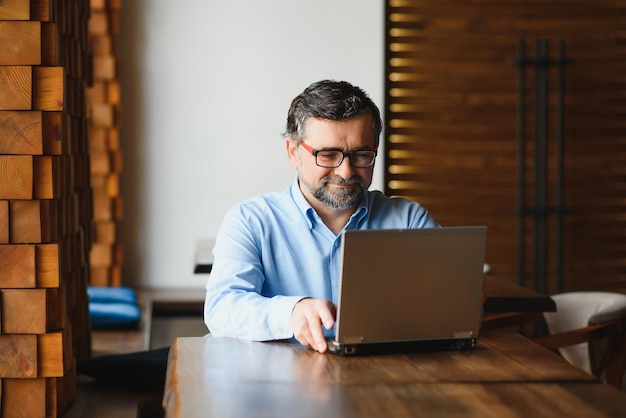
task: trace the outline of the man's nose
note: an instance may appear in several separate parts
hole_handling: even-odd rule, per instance
[[[339,166],[334,169],[335,173],[339,175],[343,178],[345,179],[349,179],[353,174],[354,170],[351,164],[351,162],[348,156],[345,156],[345,157]]]

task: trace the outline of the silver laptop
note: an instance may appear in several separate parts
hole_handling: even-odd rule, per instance
[[[426,229],[384,230],[347,230],[342,235],[342,265],[340,291],[337,313],[336,335],[329,343],[329,352],[344,355],[356,355],[424,351],[469,349],[475,346],[479,331],[482,312],[481,297],[487,228],[483,226],[469,226]]]

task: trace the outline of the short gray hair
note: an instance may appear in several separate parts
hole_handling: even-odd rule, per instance
[[[288,114],[285,136],[294,139],[304,139],[304,125],[307,119],[311,117],[333,121],[341,121],[351,119],[368,113],[372,116],[374,138],[377,145],[382,129],[382,122],[379,109],[376,105],[362,89],[345,81],[322,80],[314,83],[293,99]]]

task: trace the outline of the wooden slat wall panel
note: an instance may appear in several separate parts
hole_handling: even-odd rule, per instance
[[[565,70],[565,109],[564,204],[568,211],[564,223],[564,290],[594,289],[626,292],[626,97],[626,1],[606,0],[513,0],[509,1],[485,0],[454,1],[388,0],[386,18],[386,193],[418,200],[443,225],[484,224],[489,226],[487,260],[500,277],[517,281],[517,173],[518,167],[517,122],[517,68],[509,63],[516,57],[518,40],[526,38],[527,56],[532,56],[535,39],[548,39],[551,43],[551,57],[557,39],[564,39],[567,58],[574,60]],[[527,81],[526,206],[531,207],[533,154],[532,100],[533,70],[527,69]],[[549,204],[554,205],[555,164],[554,125],[549,125],[548,180]],[[525,235],[527,284],[532,286],[532,218],[528,218]],[[554,251],[549,256],[549,292],[554,290]],[[548,124],[554,115],[555,96],[550,93]],[[554,87],[555,71],[549,72],[549,86]],[[549,246],[555,237],[549,234]]]
[[[93,191],[94,225],[92,250],[90,254],[91,286],[121,286],[122,252],[122,244],[117,235],[117,230],[121,217],[121,211],[115,209],[122,204],[118,183],[122,168],[122,156],[118,141],[120,125],[120,84],[118,66],[118,23],[121,1],[108,1],[100,0],[91,2],[91,19],[89,29],[89,39],[93,56],[93,83],[86,93],[90,112],[90,130],[92,134],[90,143],[91,165],[91,184]]]
[[[91,77],[87,32],[90,9],[89,0],[0,0],[0,394],[0,416],[56,417],[74,400],[76,380],[75,361],[90,354],[90,331],[87,294],[90,270],[87,262],[91,243],[92,208],[89,166],[88,131],[85,92]]]

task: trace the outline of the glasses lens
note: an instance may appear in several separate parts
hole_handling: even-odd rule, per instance
[[[328,168],[331,168],[339,166],[341,162],[343,157],[343,153],[339,151],[318,151],[316,155],[316,163],[320,166]]]
[[[352,151],[350,154],[350,161],[353,166],[362,168],[371,166],[373,164],[376,154],[374,151]]]

